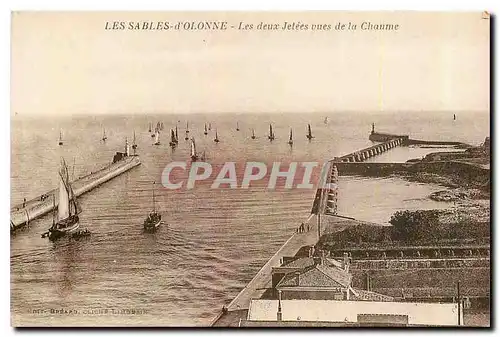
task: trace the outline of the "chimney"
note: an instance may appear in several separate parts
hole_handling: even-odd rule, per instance
[[[298,287],[300,284],[300,272],[295,272],[295,282]]]
[[[281,299],[281,290],[279,290],[278,293],[278,304],[277,317],[277,321],[282,321],[282,316]]]

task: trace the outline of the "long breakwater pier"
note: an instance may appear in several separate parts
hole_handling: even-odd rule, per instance
[[[59,203],[57,190],[54,189],[36,198],[27,201],[11,208],[10,221],[10,229],[11,233],[30,224],[29,222],[42,216],[54,210]],[[92,190],[93,189],[131,169],[141,164],[140,160],[138,156],[124,156],[120,160],[116,161],[97,171],[79,178],[72,182],[74,192],[77,197]]]
[[[450,141],[431,141],[410,139],[408,135],[400,135],[376,132],[374,124],[372,124],[372,130],[369,139],[373,142],[378,142],[378,143],[369,147],[347,154],[343,156],[334,158],[334,161],[347,163],[362,162],[368,159],[388,151],[399,146],[421,145],[432,146],[453,146],[459,148],[466,148],[471,146],[460,142]]]

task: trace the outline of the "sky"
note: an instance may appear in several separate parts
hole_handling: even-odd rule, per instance
[[[490,20],[484,19],[481,12],[459,13],[375,12],[293,12],[287,13],[239,12],[184,12],[13,12],[12,17],[11,68],[11,113],[38,115],[63,114],[152,113],[276,112],[395,111],[489,111],[489,28]],[[242,22],[254,24],[265,23],[301,22],[309,25],[347,23],[357,24],[357,31],[282,31],[229,29],[225,31],[159,31],[105,30],[106,22],[121,21],[173,21],[203,21],[220,20],[237,27]],[[399,24],[398,31],[361,31],[361,22]]]

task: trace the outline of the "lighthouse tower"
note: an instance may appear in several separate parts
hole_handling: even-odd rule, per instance
[[[128,144],[128,140],[126,137],[125,146],[125,156],[129,156],[130,151],[129,142]]]

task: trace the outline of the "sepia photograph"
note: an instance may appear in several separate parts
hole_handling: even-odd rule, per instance
[[[492,18],[488,11],[423,12],[415,11],[95,11],[91,12],[15,11],[11,12],[10,109],[10,321],[12,327],[145,327],[411,328],[490,327],[491,247],[490,37]]]

